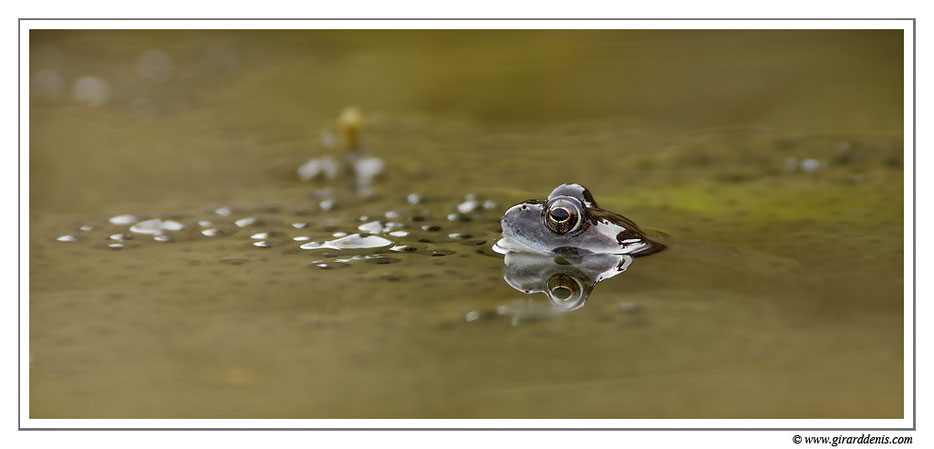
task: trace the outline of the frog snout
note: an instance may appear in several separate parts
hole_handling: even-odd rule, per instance
[[[501,223],[504,234],[514,236],[517,234],[522,234],[521,230],[524,229],[527,231],[539,222],[541,213],[539,209],[531,205],[524,203],[520,203],[509,208],[504,214]]]
[[[514,231],[517,221],[518,210],[521,205],[516,205],[509,208],[504,214],[501,220],[502,231],[504,235],[514,235]]]

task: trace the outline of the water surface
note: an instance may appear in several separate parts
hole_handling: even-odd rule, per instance
[[[901,418],[903,408],[903,183],[901,33],[888,31],[262,32],[32,31],[30,57],[30,415],[42,418]],[[601,206],[668,235],[664,252],[634,260],[624,273],[597,284],[584,307],[557,313],[542,294],[524,295],[503,281],[504,259],[490,249],[499,236],[498,218],[512,203],[539,198],[566,181],[589,187]],[[363,144],[384,161],[386,170],[363,197],[348,179],[300,183],[294,170],[309,158],[338,152],[327,148],[339,112],[350,104],[364,110]],[[109,219],[125,214],[180,224],[160,241]],[[301,249],[356,234],[371,248]]]

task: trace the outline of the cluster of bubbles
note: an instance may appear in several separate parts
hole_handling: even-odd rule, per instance
[[[480,201],[470,194],[445,216],[440,216],[420,207],[424,197],[418,194],[410,194],[406,198],[410,204],[410,211],[399,208],[387,211],[379,216],[361,216],[354,222],[343,225],[309,223],[296,216],[268,213],[261,210],[234,210],[229,207],[217,207],[208,215],[194,216],[173,214],[166,217],[142,219],[133,214],[121,214],[110,217],[106,223],[86,224],[79,227],[79,232],[57,236],[56,240],[63,243],[106,241],[106,248],[117,250],[137,247],[145,241],[168,242],[210,240],[247,231],[249,245],[256,248],[282,247],[286,252],[308,251],[324,258],[313,261],[323,268],[332,268],[348,261],[371,259],[387,253],[409,253],[442,256],[454,253],[437,245],[455,242],[466,247],[487,244],[498,230],[498,214],[495,201],[483,200],[480,207],[463,207]],[[318,209],[322,212],[340,208],[333,198],[320,203]],[[443,232],[444,221],[457,223],[458,232]],[[333,259],[338,265],[327,265],[327,259]],[[463,228],[466,222],[474,222],[467,228]],[[319,219],[332,223],[319,215]]]

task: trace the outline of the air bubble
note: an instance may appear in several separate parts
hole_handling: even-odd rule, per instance
[[[123,215],[120,215],[112,217],[108,220],[111,223],[117,225],[125,225],[134,223],[138,220],[135,216],[127,214]]]
[[[257,219],[254,217],[249,217],[241,219],[235,221],[235,225],[238,227],[244,227],[252,225],[256,223]]]
[[[373,233],[378,233],[382,231],[383,225],[378,221],[373,221],[361,225],[357,227],[357,229],[364,232]],[[364,216],[360,218],[365,218]]]
[[[346,249],[362,249],[386,247],[393,244],[392,242],[384,238],[376,236],[362,236],[359,234],[354,234],[319,244],[315,242],[306,243],[300,246],[301,249],[311,250],[328,248],[337,250]]]
[[[461,213],[469,213],[476,209],[480,204],[477,200],[470,199],[464,202],[457,206],[458,211]]]
[[[158,234],[165,230],[176,231],[182,229],[183,225],[181,223],[171,220],[163,221],[159,219],[152,219],[146,221],[140,222],[131,227],[130,231],[135,233],[146,234]]]

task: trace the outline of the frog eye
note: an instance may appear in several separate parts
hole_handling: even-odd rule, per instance
[[[548,282],[548,295],[554,304],[563,308],[576,306],[581,299],[583,290],[582,285],[575,278],[563,273],[559,273],[551,277]]]
[[[563,234],[571,231],[575,229],[580,225],[581,219],[581,214],[578,206],[567,200],[558,200],[549,206],[545,221],[549,229],[559,234]]]

